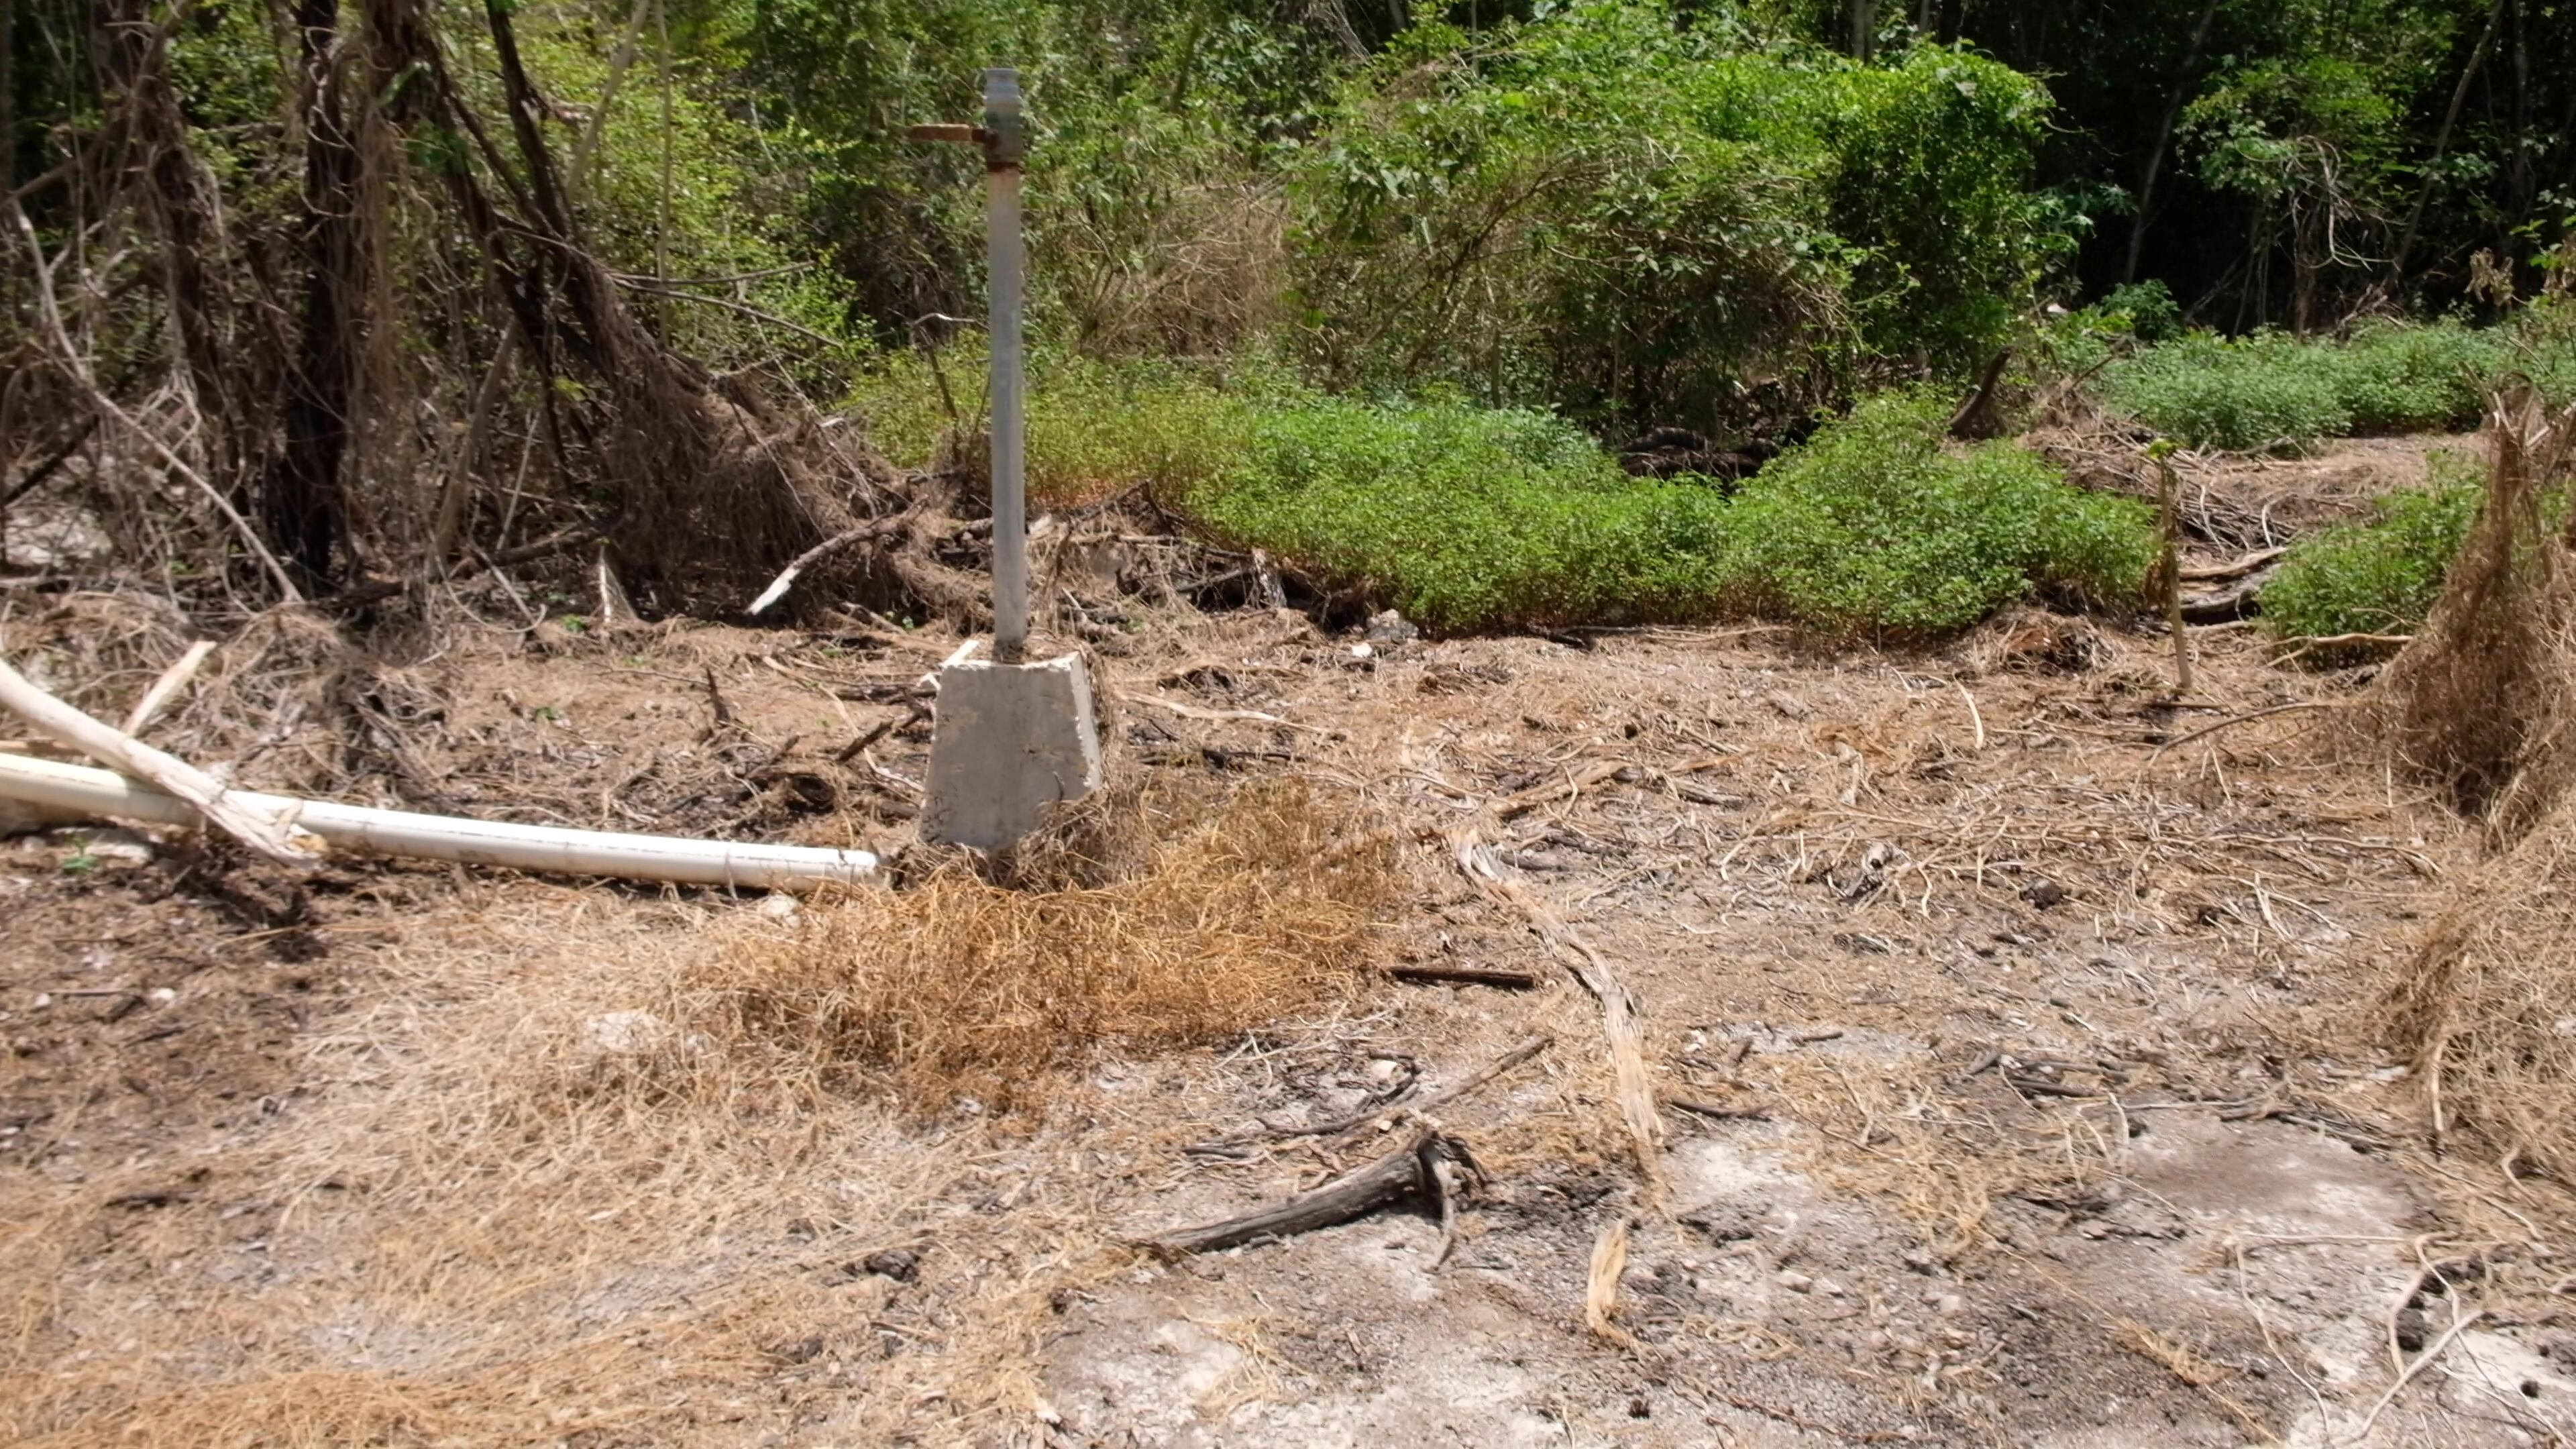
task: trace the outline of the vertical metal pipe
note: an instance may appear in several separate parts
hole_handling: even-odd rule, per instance
[[[1024,658],[1028,619],[1024,460],[1024,386],[1021,327],[1023,248],[1021,217],[1021,95],[1015,69],[993,68],[984,71],[985,127],[998,144],[988,143],[988,245],[991,426],[990,463],[992,490],[995,634],[994,651],[998,663],[1017,664]]]

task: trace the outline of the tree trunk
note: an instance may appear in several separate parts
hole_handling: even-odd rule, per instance
[[[2319,280],[2326,258],[2325,233],[2335,199],[2328,191],[2311,200],[2304,209],[2294,201],[2291,207],[2290,243],[2293,278],[2291,329],[2294,335],[2305,339],[2314,328]]]
[[[15,121],[14,30],[14,0],[0,0],[0,192],[14,192],[16,185],[15,167],[17,144]]]
[[[2199,57],[2218,8],[2217,0],[2209,0],[2191,34],[2181,66],[2159,124],[2153,148],[2147,158],[2133,215],[2132,229],[2121,277],[2123,286],[2135,281],[2141,257],[2144,236],[2149,224],[2155,191],[2177,119],[2197,72]]]
[[[280,448],[263,473],[258,501],[262,526],[274,549],[295,567],[308,591],[327,591],[334,576],[334,554],[348,543],[348,518],[341,470],[350,434],[349,405],[363,298],[355,200],[359,157],[350,135],[338,71],[338,0],[298,0],[295,16],[303,73],[302,108],[307,152],[298,245],[306,276],[297,348],[284,378]]]
[[[2454,88],[2414,202],[2394,254],[2390,274],[2391,286],[2403,286],[2404,274],[2430,197],[2438,182],[2439,168],[2474,79],[2481,67],[2501,21],[2505,0],[2495,0],[2484,28]]]
[[[224,300],[211,275],[221,250],[218,207],[188,141],[186,122],[169,74],[167,36],[153,18],[151,0],[99,0],[91,61],[116,124],[122,129],[145,210],[159,236],[159,270],[181,351],[206,431],[210,482],[227,493],[239,488],[245,418],[235,405],[240,392],[226,363],[233,344]]]

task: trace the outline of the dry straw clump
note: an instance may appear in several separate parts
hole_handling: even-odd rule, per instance
[[[2426,1086],[2437,1133],[2455,1124],[2480,1132],[2503,1157],[2561,1175],[2576,1174],[2576,796],[2569,793],[2569,726],[2576,723],[2576,516],[2569,515],[2568,489],[2576,470],[2576,408],[2551,417],[2527,391],[2498,401],[2489,416],[2490,482],[2480,515],[2426,627],[2389,669],[2378,710],[2399,760],[2483,818],[2501,853],[2468,878],[2380,1003],[2388,1035],[2411,1055]]]
[[[2427,1084],[2437,1130],[2456,1125],[2475,1129],[2507,1161],[2576,1181],[2576,801],[2562,803],[2515,846],[2470,875],[2387,997],[2392,1032],[2411,1052]]]
[[[969,1097],[1003,1111],[1026,1105],[1047,1076],[1095,1043],[1178,1046],[1223,1038],[1345,992],[1356,982],[1398,878],[1392,837],[1301,783],[1252,783],[1215,802],[1143,792],[1090,808],[1008,869],[1020,878],[1003,885],[954,860],[907,890],[858,893],[809,908],[782,927],[744,934],[713,955],[691,982],[689,1018],[729,1053],[765,1053],[819,1087],[857,1073],[881,1073],[916,1107],[937,1110]]]

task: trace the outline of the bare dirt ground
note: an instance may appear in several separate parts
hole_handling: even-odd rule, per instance
[[[784,1444],[2471,1445],[2558,1443],[2576,1429],[2576,1339],[2551,1309],[2554,1191],[2428,1148],[2420,1097],[2368,1036],[2373,996],[2476,848],[2472,832],[2336,739],[2327,709],[2204,728],[2280,704],[2347,698],[2361,681],[2277,667],[2249,629],[2196,630],[2203,688],[2173,703],[2161,637],[2029,612],[1936,651],[1808,651],[1758,628],[1371,644],[1292,614],[1098,600],[1088,630],[1124,775],[1175,784],[1299,774],[1356,801],[1403,841],[1408,895],[1387,925],[1387,964],[1527,969],[1535,990],[1377,981],[1330,1008],[1194,1051],[1084,1056],[1023,1113],[962,1098],[929,1111],[871,1090],[783,1096],[722,1072],[643,1078],[632,1064],[687,1026],[693,964],[781,939],[807,905],[360,862],[295,882],[190,843],[57,829],[0,847],[0,1436],[56,1444]],[[902,848],[926,748],[913,683],[956,642],[874,627],[829,636],[680,625],[577,631],[470,630],[351,672],[382,730],[334,754],[273,726],[244,779],[560,823]],[[1410,1210],[1176,1262],[1128,1246],[1138,1236],[1257,1208],[1374,1158],[1401,1132],[1294,1130],[1431,1099],[1536,1036],[1537,1055],[1427,1114],[1471,1147],[1484,1176],[1453,1224]],[[1459,869],[1472,830],[1512,888],[1563,922],[1638,1001],[1660,1140],[1644,1160],[1621,1116],[1599,1008],[1517,912]],[[2443,1349],[2396,1394],[2396,1340]]]

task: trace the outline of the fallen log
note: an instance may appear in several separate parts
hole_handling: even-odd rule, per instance
[[[612,833],[418,814],[228,789],[221,794],[231,810],[279,822],[278,828],[360,853],[492,865],[532,871],[750,888],[797,889],[868,883],[876,878],[877,857],[862,851]],[[0,797],[63,810],[168,825],[195,825],[202,816],[194,802],[156,791],[114,772],[0,753]]]
[[[2181,618],[2189,624],[2210,624],[2235,620],[2254,612],[2261,590],[2269,581],[2273,571],[2268,567],[2248,576],[2234,586],[2214,594],[2182,598],[2179,605]]]
[[[1399,1148],[1351,1172],[1266,1209],[1194,1227],[1170,1231],[1145,1240],[1139,1245],[1163,1255],[1178,1256],[1214,1251],[1337,1225],[1401,1202],[1417,1199],[1450,1218],[1449,1193],[1457,1178],[1457,1164],[1473,1168],[1473,1158],[1462,1141],[1426,1127]]]

